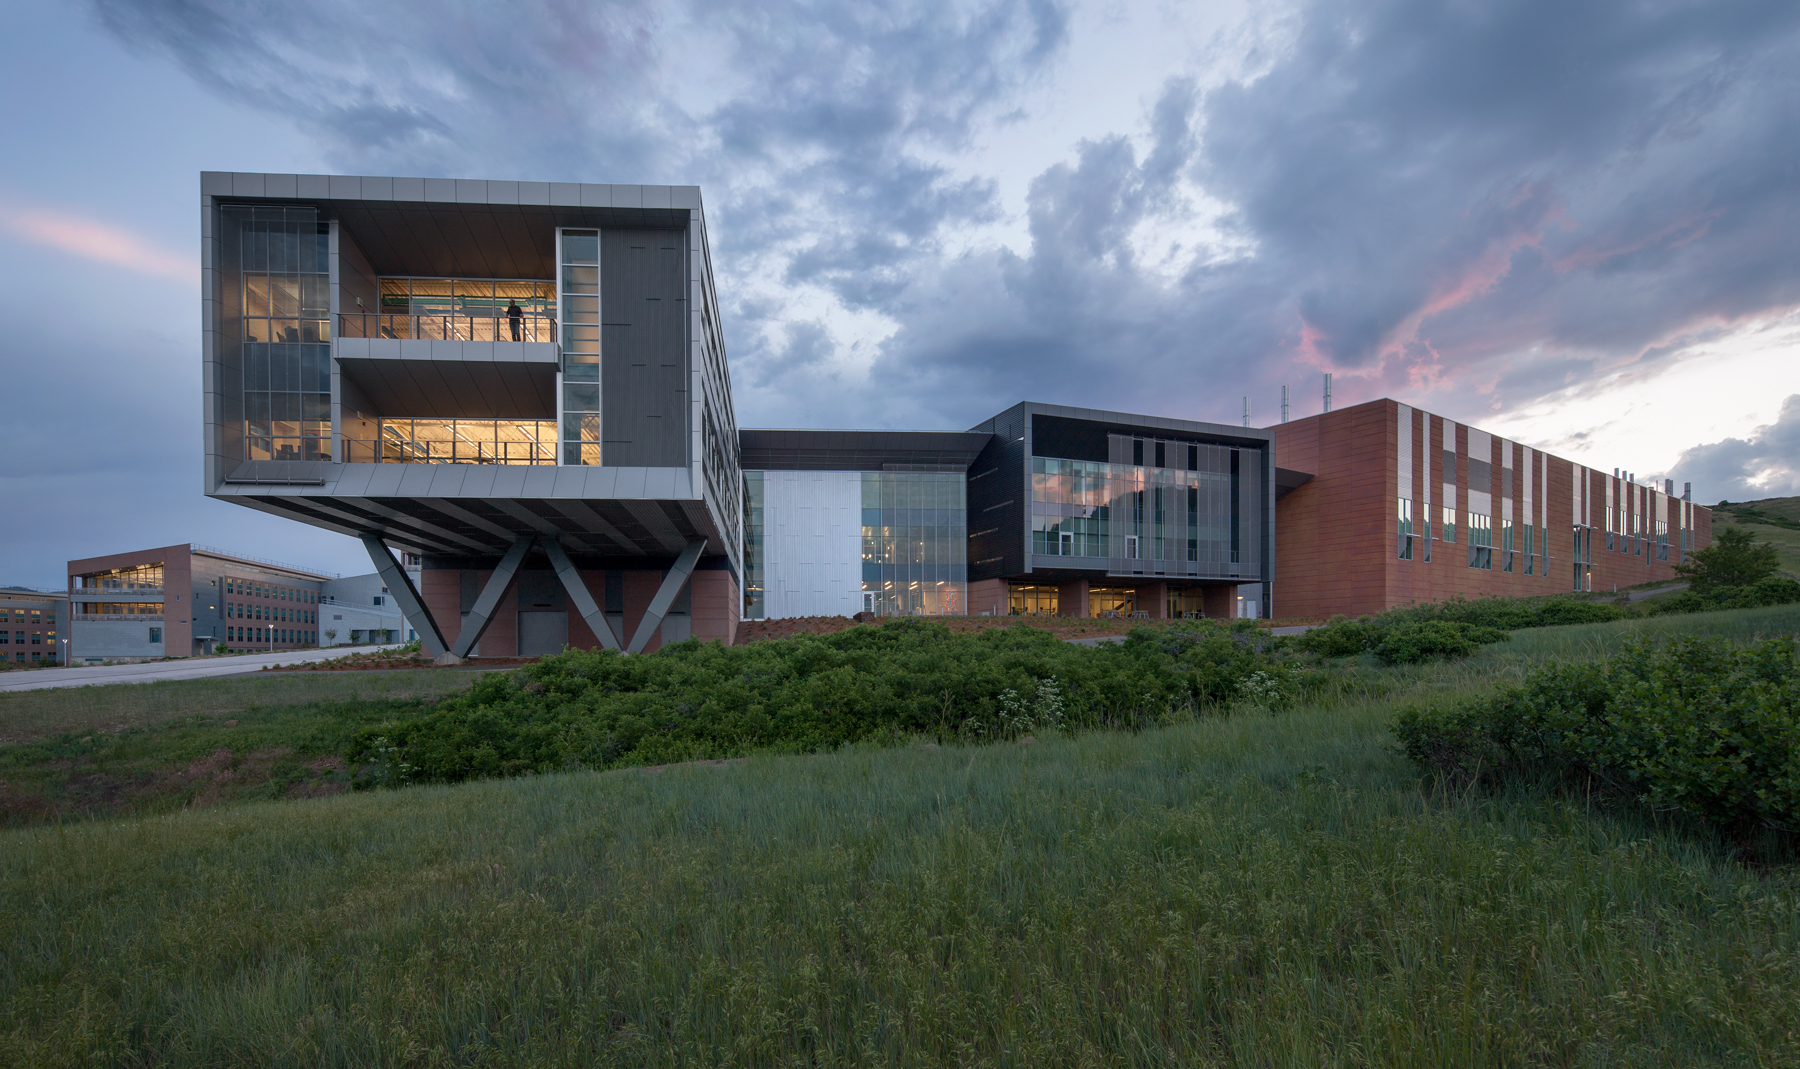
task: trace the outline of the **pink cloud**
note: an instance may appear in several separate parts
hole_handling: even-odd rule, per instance
[[[84,258],[118,266],[137,272],[191,283],[197,280],[198,264],[195,258],[179,255],[158,247],[140,236],[96,221],[45,209],[21,209],[0,205],[0,226],[26,240]]]

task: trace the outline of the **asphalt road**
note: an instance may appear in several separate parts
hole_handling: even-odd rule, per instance
[[[368,652],[395,646],[347,646],[319,649],[195,658],[128,664],[106,665],[0,672],[0,693],[51,688],[132,683],[147,683],[167,680],[224,677],[258,673],[265,665],[287,665],[329,660],[351,653]]]

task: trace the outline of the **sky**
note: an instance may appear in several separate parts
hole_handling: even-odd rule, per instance
[[[1276,423],[1284,384],[1297,418],[1320,411],[1323,374],[1332,373],[1337,408],[1387,396],[1599,468],[1692,484],[1701,502],[1800,494],[1800,6],[1788,1],[1345,0],[1284,4],[767,0],[761,3],[246,3],[229,0],[104,0],[13,6],[13,53],[0,74],[0,280],[10,298],[0,357],[8,404],[0,424],[0,583],[59,588],[65,559],[187,541],[348,575],[369,570],[352,540],[202,496],[197,174],[221,170],[701,185],[741,426],[962,429],[1022,399],[1232,423]]]

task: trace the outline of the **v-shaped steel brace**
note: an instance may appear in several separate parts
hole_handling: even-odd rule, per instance
[[[494,611],[534,541],[533,536],[522,536],[517,539],[504,555],[484,587],[467,617],[462,621],[458,636],[450,652],[456,658],[464,658],[476,644],[491,621]]]

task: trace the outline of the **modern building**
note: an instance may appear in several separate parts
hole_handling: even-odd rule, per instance
[[[1281,464],[1313,475],[1277,505],[1276,576],[1282,615],[1300,617],[1367,614],[1402,604],[1460,597],[1545,595],[1573,591],[1603,591],[1676,578],[1675,566],[1711,541],[1711,511],[1674,492],[1673,484],[1643,485],[1621,472],[1608,474],[1386,398],[1277,425],[1272,430]]]
[[[0,588],[0,663],[9,666],[61,663],[68,634],[69,599],[63,592],[35,590],[22,587]]]
[[[743,480],[700,192],[696,187],[212,173],[201,175],[207,494],[360,538],[429,653],[453,657],[551,652],[571,643],[644,651],[692,635],[733,642],[741,610]],[[416,588],[394,560],[391,549],[422,556]]]
[[[318,614],[324,588],[338,577],[189,543],[68,561],[71,663],[145,660],[213,653],[220,647],[286,649],[317,646]]]
[[[131,661],[210,654],[223,649],[292,649],[319,646],[408,641],[414,636],[378,573],[344,577],[193,544],[180,544],[69,561],[67,567],[69,590],[62,598],[72,608],[68,630],[72,664]],[[419,559],[408,557],[405,571],[417,581]]]
[[[1660,577],[1709,534],[1704,510],[1386,401],[1264,430],[1023,402],[966,431],[738,430],[698,188],[206,172],[201,177],[207,494],[361,539],[377,569],[375,585],[333,603],[334,631],[384,631],[348,612],[398,608],[429,653],[442,659],[547,654],[569,646],[645,651],[693,636],[733,643],[741,617],[986,614],[1292,616],[1364,611],[1455,593],[1538,592]],[[1601,563],[1597,530],[1609,532],[1615,556]],[[410,577],[393,552],[420,563]]]

